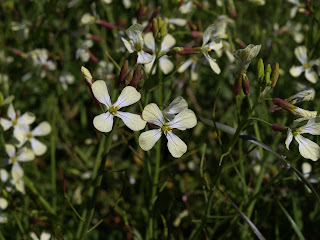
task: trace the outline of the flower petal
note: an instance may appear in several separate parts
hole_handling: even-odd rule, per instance
[[[15,120],[16,119],[16,115],[15,110],[12,104],[10,104],[8,108],[7,113],[8,117],[12,120]]]
[[[24,124],[29,125],[33,123],[34,122],[36,118],[34,114],[30,112],[28,112],[24,113],[21,117],[18,118],[18,124]]]
[[[304,70],[303,66],[292,66],[289,71],[290,73],[293,77],[297,77],[301,75],[301,74]]]
[[[127,29],[126,32],[127,36],[131,39],[135,38],[138,33],[141,34],[144,29],[144,28],[141,24],[135,23],[137,24],[134,24]]]
[[[167,56],[162,56],[159,60],[160,67],[161,71],[165,74],[168,74],[170,72],[174,69],[174,64],[169,60]]]
[[[307,159],[311,159],[313,161],[317,161],[320,157],[320,148],[317,144],[310,140],[300,135],[295,136],[295,138],[299,145],[299,151],[302,156]]]
[[[33,151],[27,148],[22,148],[19,152],[17,157],[19,161],[24,162],[34,160],[35,156]]]
[[[140,115],[136,114],[129,113],[125,112],[117,111],[117,112],[116,116],[122,119],[125,125],[129,128],[134,131],[138,131],[142,130],[145,126],[146,125],[146,121],[143,120]]]
[[[155,55],[151,55],[153,56],[153,60],[151,62],[144,65],[145,69],[148,74],[150,74],[151,69],[154,63],[156,57]],[[156,72],[156,65],[153,69],[152,74],[153,76]]]
[[[221,40],[217,41],[213,41],[211,42],[206,46],[210,46],[208,47],[212,50],[219,50],[223,48],[223,44]]]
[[[143,51],[138,52],[137,55],[138,53],[137,63],[144,64],[149,63],[153,60],[153,56],[150,54],[142,50]]]
[[[32,149],[34,152],[36,156],[40,156],[44,154],[47,150],[47,146],[38,140],[34,138],[31,138],[30,141]]]
[[[147,48],[153,51],[155,51],[155,40],[153,36],[152,32],[149,32],[145,34],[144,37],[144,42]]]
[[[174,119],[168,123],[171,128],[175,128],[180,130],[184,130],[189,128],[193,128],[197,123],[196,115],[195,114],[192,110],[188,109],[185,109],[176,115]]]
[[[106,105],[108,108],[112,106],[110,98],[108,91],[107,86],[105,82],[101,80],[98,80],[94,82],[91,87],[92,87],[92,91],[96,99],[100,102]]]
[[[301,64],[305,64],[307,61],[307,50],[305,46],[298,46],[294,51],[295,55],[298,59]]]
[[[144,109],[142,113],[142,118],[147,122],[152,123],[156,125],[161,127],[165,121],[164,117],[158,106],[154,103],[150,103],[152,104],[148,104]]]
[[[112,115],[108,112],[101,114],[95,117],[93,121],[93,124],[95,128],[101,132],[110,132],[112,130],[113,124],[113,115]]]
[[[175,98],[163,111],[166,115],[166,113],[175,114],[180,112],[188,108],[188,104],[186,100],[183,97],[179,96]]]
[[[189,59],[185,62],[179,67],[178,72],[181,73],[185,71],[193,62],[192,58]]]
[[[320,123],[319,118],[320,120],[319,116],[318,118],[314,118],[309,120],[307,124],[299,128],[301,130],[300,134],[307,133],[314,135],[320,135]]]
[[[312,168],[311,164],[307,162],[303,162],[302,165],[302,172],[306,178],[307,177],[310,175],[310,174],[312,170]]]
[[[168,20],[169,23],[174,24],[180,26],[185,26],[187,22],[187,20],[182,18],[172,18]]]
[[[162,134],[161,131],[161,129],[153,129],[155,130],[150,130],[142,133],[139,137],[139,144],[141,148],[145,151],[147,151],[151,149],[160,138]]]
[[[123,38],[121,38],[126,48],[129,52],[129,53],[133,53],[135,50],[131,43],[129,41],[122,37]]]
[[[2,210],[7,208],[8,204],[8,201],[4,198],[1,197],[0,200],[0,209],[2,209]]]
[[[12,122],[6,119],[2,118],[0,118],[0,124],[5,132],[7,130],[12,126]]]
[[[116,102],[114,105],[115,106],[119,106],[120,108],[124,107],[129,106],[139,101],[141,97],[141,95],[135,88],[131,86],[128,86],[123,89]]]
[[[306,69],[305,74],[306,79],[312,83],[314,84],[318,81],[318,77],[317,73],[310,69]]]
[[[211,68],[216,74],[220,74],[221,71],[218,65],[215,61],[216,60],[212,59],[207,50],[205,48],[202,50],[204,55],[209,62]]]
[[[5,144],[5,150],[9,157],[11,157],[15,156],[16,152],[16,150],[14,146],[10,144]]]
[[[50,234],[46,232],[42,232],[40,236],[40,240],[49,240],[51,236]]]
[[[43,136],[47,135],[51,132],[51,128],[50,124],[46,121],[42,122],[32,131],[32,132],[34,136]]]
[[[168,141],[167,146],[169,150],[169,151],[173,157],[178,158],[182,156],[187,150],[187,145],[177,136],[173,133],[171,132],[167,132],[166,135]]]
[[[287,137],[285,142],[287,150],[288,149],[289,150],[290,143],[292,142],[293,137],[292,130],[289,128],[288,127]]]
[[[161,52],[166,52],[170,50],[176,43],[176,41],[174,37],[170,34],[167,34],[164,38],[162,43],[161,46]]]
[[[212,36],[213,31],[215,27],[212,23],[210,26],[208,26],[203,34],[203,41],[202,46],[206,45],[209,41]]]
[[[14,163],[12,166],[11,171],[11,175],[13,180],[16,181],[22,178],[24,174],[24,172],[20,165],[18,163]]]
[[[8,179],[9,178],[9,174],[6,169],[0,169],[0,178],[3,183],[5,183]]]

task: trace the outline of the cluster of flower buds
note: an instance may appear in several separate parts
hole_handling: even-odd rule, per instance
[[[140,64],[135,65],[130,71],[128,71],[129,65],[129,64],[128,60],[125,60],[120,72],[119,79],[120,85],[123,87],[127,86],[131,86],[135,88],[142,88],[142,87],[144,83],[144,73]]]
[[[262,91],[267,87],[275,88],[273,87],[275,87],[279,77],[279,65],[277,62],[274,66],[273,69],[272,69],[270,64],[269,63],[265,69],[265,67],[262,59],[260,58],[258,62],[257,70],[258,78],[260,85],[260,90]]]
[[[164,38],[168,33],[167,27],[167,23],[163,22],[162,18],[160,16],[157,20],[157,18],[153,18],[152,25],[152,29],[153,35],[156,41],[160,43],[162,42]]]

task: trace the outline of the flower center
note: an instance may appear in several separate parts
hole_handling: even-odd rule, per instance
[[[34,136],[33,135],[32,132],[28,132],[27,134],[27,138],[30,139]]]
[[[167,124],[169,123],[164,123],[161,128],[161,131],[165,134],[170,131],[172,131],[172,128]]]
[[[310,67],[309,63],[306,63],[303,65],[304,69],[309,69]]]
[[[17,157],[15,155],[14,157],[10,157],[12,158],[10,159],[12,164],[13,164],[17,161]]]
[[[17,124],[17,120],[15,119],[16,120],[12,120],[12,125],[15,126]]]
[[[108,111],[111,113],[109,114],[116,115],[118,109],[119,111],[120,107],[121,106],[116,106],[112,105],[109,109]]]
[[[293,135],[294,136],[301,135],[299,134],[303,131],[300,129],[295,129],[295,131],[294,129],[292,133]]]

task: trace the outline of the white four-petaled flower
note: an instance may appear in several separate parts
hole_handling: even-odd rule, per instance
[[[164,116],[160,109],[155,103],[151,103],[146,106],[143,111],[142,116],[144,120],[157,126],[161,128],[147,131],[143,133],[139,136],[139,144],[142,149],[146,151],[150,150],[160,138],[163,133],[168,141],[167,146],[170,152],[173,157],[178,158],[182,156],[187,150],[187,145],[177,136],[171,131],[174,129],[185,130],[189,128],[193,128],[197,124],[197,120],[195,115],[193,111],[189,109],[185,109],[180,112],[170,121],[166,121]]]
[[[116,116],[122,119],[125,125],[129,128],[134,131],[139,131],[145,127],[146,123],[139,115],[135,114],[118,111],[120,108],[124,107],[129,106],[139,101],[141,97],[141,95],[134,87],[130,86],[125,87],[122,91],[116,102],[112,104],[107,88],[106,83],[101,80],[96,80],[92,85],[92,91],[95,97],[99,102],[104,104],[107,108],[106,112],[99,115],[94,118],[93,123],[96,129],[102,132],[109,132],[112,130],[113,122],[113,117]]]
[[[153,59],[152,55],[148,53],[143,50],[144,42],[142,35],[143,29],[145,28],[141,25],[139,24],[135,24],[131,26],[126,30],[127,37],[128,36],[129,37],[129,41],[124,38],[121,38],[125,46],[130,53],[137,52],[138,57],[137,59],[137,63],[143,64],[150,63]]]
[[[29,125],[20,128],[14,133],[14,137],[19,141],[18,147],[19,147],[23,146],[28,140],[31,144],[31,147],[34,152],[36,156],[40,156],[44,154],[47,150],[47,146],[35,138],[35,137],[48,135],[51,131],[51,127],[49,123],[45,121],[39,124],[35,129],[31,131]]]
[[[314,135],[320,135],[320,118],[316,117],[317,118],[310,119],[307,123],[306,125],[292,129],[288,128],[288,133],[285,143],[288,150],[289,146],[292,141],[293,137],[298,142],[299,146],[299,151],[301,155],[305,158],[310,159],[314,161],[317,161],[320,157],[320,147],[314,142],[300,135],[306,133]]]
[[[294,53],[297,58],[302,65],[303,66],[292,66],[289,71],[290,73],[293,77],[297,77],[301,75],[301,73],[305,72],[305,78],[312,83],[316,83],[318,80],[318,74],[314,71],[312,67],[315,65],[319,67],[320,69],[320,58],[315,60],[308,61],[307,52],[307,50],[305,46],[300,46],[296,48],[295,47]]]
[[[159,59],[159,64],[161,71],[165,74],[167,74],[173,70],[174,66],[174,65],[165,54],[167,52],[174,46],[176,42],[175,38],[171,35],[167,34],[164,38],[161,44],[160,53],[158,54],[162,55]],[[156,57],[155,52],[156,51],[155,40],[152,33],[150,32],[146,34],[145,33],[144,40],[147,47],[148,48],[153,51],[154,54],[152,56],[153,58],[151,62],[145,65],[145,69],[149,74],[154,63]],[[156,67],[154,67],[152,73],[154,75],[156,71]]]

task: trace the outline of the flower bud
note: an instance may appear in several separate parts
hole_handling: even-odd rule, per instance
[[[132,79],[129,84],[131,86],[135,88],[137,88],[139,82],[141,78],[141,73],[142,69],[141,65],[138,65],[137,69],[135,71]]]
[[[295,115],[295,113],[294,109],[298,108],[297,107],[291,104],[280,98],[274,98],[273,101],[274,104],[280,107],[285,110],[286,110],[291,113]]]
[[[124,86],[127,86],[131,81],[133,77],[134,71],[132,68],[125,77],[124,80]]]
[[[287,127],[277,124],[273,124],[272,127],[273,130],[276,131],[283,132],[287,131]]]
[[[145,81],[144,77],[143,79],[142,77],[138,84],[138,89],[142,89],[144,85]]]
[[[233,92],[235,96],[239,95],[241,91],[242,85],[242,75],[238,76],[237,75],[236,81],[233,88]]]
[[[156,38],[158,32],[159,26],[158,28],[158,23],[156,18],[154,18],[152,24],[152,28],[153,36]]]
[[[182,52],[184,50],[183,47],[174,47],[174,48],[167,52],[166,55],[169,56],[174,55],[174,54]]]
[[[158,6],[152,14],[150,18],[149,17],[149,22],[152,22],[154,18],[156,18],[159,13],[161,9],[161,6]],[[160,29],[160,25],[159,23],[159,27]]]
[[[136,13],[136,16],[137,22],[141,22],[140,21],[142,17],[143,11],[144,13],[144,8],[142,3],[140,2],[139,8],[138,9]]]
[[[81,67],[81,71],[86,80],[90,86],[91,86],[94,81],[92,76],[89,70],[83,66]]]
[[[114,24],[101,20],[98,20],[96,23],[108,29],[114,29]]]
[[[265,79],[266,85],[270,85],[271,83],[270,77],[272,69],[271,71],[271,67],[270,64],[268,64],[266,70],[265,75]]]
[[[162,39],[168,34],[167,25],[165,22],[161,27],[160,31]]]
[[[159,29],[161,29],[163,25],[163,21],[161,17],[159,17],[158,20],[158,25]]]
[[[90,57],[91,62],[95,64],[99,63],[98,62],[98,58],[94,56],[90,50],[88,50]]]
[[[274,88],[276,84],[279,77],[279,65],[277,62],[273,71],[272,70],[271,79],[271,87]]]
[[[129,64],[127,59],[126,59],[122,67],[120,72],[119,79],[120,84],[122,84],[124,81],[126,74],[127,73]]]
[[[244,74],[246,73],[242,74],[242,88],[245,95],[248,95],[250,91],[250,87],[248,78],[246,74]]]
[[[264,75],[264,64],[262,59],[260,58],[258,62],[257,68],[258,78],[260,81],[263,79]]]

